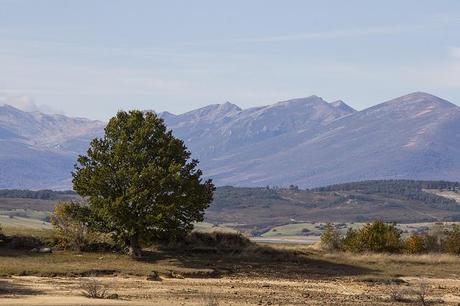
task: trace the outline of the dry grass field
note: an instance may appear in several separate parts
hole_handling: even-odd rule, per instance
[[[108,252],[79,253],[64,251],[55,251],[50,254],[31,253],[27,250],[16,250],[0,247],[0,305],[372,305],[422,305],[421,296],[425,298],[425,304],[459,305],[460,301],[460,257],[449,255],[405,255],[324,253],[314,246],[280,244],[274,245],[252,244],[244,248],[234,251],[200,247],[184,249],[157,247],[146,249],[143,260],[134,260],[125,255]],[[96,290],[105,291],[104,300],[85,297],[83,285],[92,285]],[[7,228],[6,233],[20,234],[26,232]],[[35,232],[37,236],[49,236],[49,230]]]

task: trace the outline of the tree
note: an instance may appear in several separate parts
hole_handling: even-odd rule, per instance
[[[176,240],[192,230],[194,222],[203,220],[204,210],[209,206],[215,188],[211,180],[201,181],[202,171],[197,168],[198,161],[194,159],[190,160],[191,155],[182,141],[174,137],[171,131],[167,131],[164,121],[152,112],[132,111],[128,112],[120,111],[108,123],[103,137],[94,139],[91,143],[86,155],[79,156],[73,175],[73,184],[75,192],[88,199],[95,226],[101,231],[111,233],[115,239],[127,247],[131,256],[136,257],[141,256],[141,243],[161,239]]]
[[[343,242],[345,250],[353,252],[398,252],[401,248],[401,231],[397,228],[395,224],[388,224],[382,221],[378,220],[365,225],[359,229],[355,230],[350,228],[347,232]]]
[[[56,231],[56,237],[58,240],[60,245],[65,248],[69,248],[77,251],[81,251],[94,240],[97,235],[89,229],[85,221],[89,212],[88,208],[80,205],[74,202],[59,202],[55,207],[53,214],[51,217],[51,221]]]
[[[322,248],[326,250],[333,251],[340,250],[342,247],[342,236],[339,230],[335,227],[333,223],[327,223],[325,227],[325,229],[321,235],[321,244]]]

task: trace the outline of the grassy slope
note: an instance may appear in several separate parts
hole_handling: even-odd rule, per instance
[[[50,223],[35,219],[19,217],[10,218],[9,216],[1,215],[0,216],[0,225],[4,228],[13,227],[18,228],[43,229],[47,229],[51,228],[51,224]]]

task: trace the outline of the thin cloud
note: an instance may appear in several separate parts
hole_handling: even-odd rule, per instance
[[[9,105],[26,112],[39,112],[52,114],[59,113],[63,113],[53,108],[48,105],[40,105],[36,104],[34,100],[30,97],[26,95],[12,95],[4,93],[0,93],[0,105]]]
[[[316,31],[292,34],[257,37],[236,38],[232,39],[208,41],[192,43],[185,43],[184,46],[193,46],[209,44],[228,44],[251,43],[271,43],[282,42],[297,41],[322,40],[344,38],[356,38],[368,36],[383,35],[392,35],[404,33],[409,33],[428,30],[429,29],[434,29],[441,28],[445,25],[441,23],[433,26],[419,25],[409,25],[387,26],[360,28],[341,29],[325,31]]]

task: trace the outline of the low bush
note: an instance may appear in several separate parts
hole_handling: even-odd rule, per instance
[[[36,237],[30,236],[9,236],[5,238],[6,243],[6,247],[12,249],[17,249],[30,250],[35,248],[39,248],[45,245],[46,243],[40,239]]]
[[[223,250],[238,251],[243,249],[253,244],[247,237],[240,233],[218,232],[207,233],[201,232],[192,232],[175,246],[198,249],[203,248],[218,250]]]
[[[386,223],[382,221],[375,221],[365,225],[359,229],[349,228],[344,237],[335,226],[329,223],[325,227],[325,229],[321,236],[321,245],[324,250],[343,250],[357,253],[360,252],[377,252],[375,253],[387,252],[392,253],[401,251],[403,246],[401,236],[402,232],[393,224]]]
[[[89,249],[92,244],[98,243],[101,237],[101,234],[91,230],[88,226],[87,222],[85,222],[85,217],[88,213],[86,208],[74,202],[60,202],[55,207],[54,213],[51,218],[51,222],[55,230],[55,237],[59,246],[63,247],[65,249],[69,249],[77,251],[83,251]]]
[[[3,233],[3,231],[0,223],[0,243],[4,242],[6,237]]]
[[[324,232],[321,235],[321,247],[326,250],[338,250],[342,249],[343,240],[340,232],[332,223],[328,223],[325,228]]]
[[[412,254],[419,254],[425,252],[427,249],[427,242],[426,244],[427,238],[426,240],[427,235],[418,234],[414,234],[405,239],[404,242],[404,248],[407,253]]]
[[[343,246],[345,250],[353,252],[394,252],[398,252],[402,249],[401,238],[401,231],[397,228],[395,224],[388,224],[381,221],[375,221],[365,225],[361,228],[357,230],[349,229],[343,241]]]
[[[456,254],[460,254],[460,227],[457,225],[450,226],[437,224],[429,233],[417,234],[413,234],[404,240],[404,248],[407,253],[413,254],[435,252],[442,252]]]
[[[103,299],[107,298],[107,291],[106,287],[99,282],[94,279],[84,279],[81,284],[80,287],[83,291],[83,295],[89,298],[99,299]]]
[[[443,243],[443,248],[445,252],[450,253],[456,254],[460,254],[460,226],[456,225],[455,224],[451,230],[446,230],[445,233],[445,237]]]

